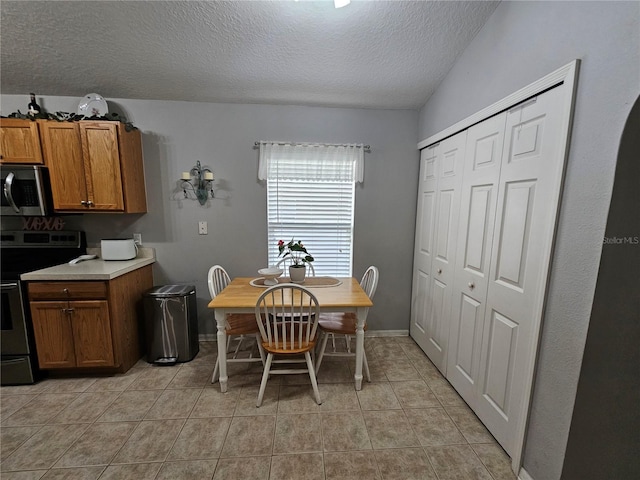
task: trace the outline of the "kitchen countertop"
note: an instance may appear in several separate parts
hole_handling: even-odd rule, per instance
[[[106,280],[110,280],[145,266],[155,263],[155,249],[143,247],[139,247],[137,257],[131,260],[121,261],[105,261],[100,258],[84,261],[71,265],[67,263],[22,274],[19,279],[26,281],[67,281]],[[87,253],[100,255],[100,248],[87,248]]]

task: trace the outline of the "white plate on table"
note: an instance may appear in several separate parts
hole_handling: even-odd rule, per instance
[[[97,116],[100,117],[105,116],[108,112],[108,108],[106,100],[100,95],[96,93],[91,93],[84,96],[81,100],[78,106],[77,114],[87,117]]]

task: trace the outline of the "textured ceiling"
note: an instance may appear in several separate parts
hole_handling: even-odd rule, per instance
[[[335,9],[332,1],[26,1],[1,1],[0,91],[4,94],[24,94],[77,96],[96,91],[107,98],[129,98],[217,102],[416,109],[422,106],[497,6],[498,2],[480,1],[355,1],[342,9]]]

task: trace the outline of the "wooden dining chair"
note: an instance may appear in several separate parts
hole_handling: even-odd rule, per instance
[[[255,309],[255,322],[260,331],[262,348],[267,354],[264,370],[256,405],[261,406],[269,375],[278,374],[299,374],[307,371],[312,384],[317,404],[322,404],[316,379],[314,364],[310,353],[314,350],[316,343],[318,330],[319,308],[318,300],[309,290],[296,284],[284,283],[269,288],[261,294],[257,301]],[[300,368],[272,368],[272,364],[283,363],[291,366],[292,360],[303,354],[307,370]]]
[[[321,314],[318,322],[321,336],[321,340],[319,343],[319,350],[316,360],[316,375],[325,356],[346,357],[355,356],[355,352],[351,352],[351,337],[356,334],[357,317],[355,313],[348,313],[325,313]],[[360,284],[363,289],[372,300],[378,285],[379,272],[376,266],[370,266],[365,272],[361,280]],[[346,352],[338,352],[334,342],[332,351],[326,352],[327,339],[331,336],[335,337],[337,335],[342,336],[346,344]],[[363,366],[368,382],[372,381],[365,352],[363,350]],[[368,313],[368,307],[365,312],[365,322],[364,329],[366,332],[366,316]]]
[[[227,337],[227,343],[224,347],[228,356],[227,363],[237,363],[242,362],[246,363],[259,362],[265,363],[265,355],[260,342],[260,333],[255,320],[255,315],[250,313],[244,314],[227,314],[225,330]],[[209,269],[208,276],[208,285],[211,298],[215,298],[230,282],[230,277],[224,268],[219,265],[214,265]],[[251,336],[255,337],[260,357],[256,357],[250,352],[248,357],[238,357],[246,336]],[[212,376],[211,383],[215,383],[218,379],[219,371],[219,362],[217,356],[216,361]],[[230,352],[231,342],[235,336],[237,343],[234,350]],[[219,344],[217,348],[223,348]]]

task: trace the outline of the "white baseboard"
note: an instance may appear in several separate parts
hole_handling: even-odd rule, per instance
[[[213,333],[211,334],[199,334],[198,339],[201,342],[211,342],[211,341],[215,342],[217,339],[217,334]]]
[[[409,336],[409,330],[370,330],[364,333],[366,337],[388,337],[405,336]]]
[[[409,336],[409,330],[376,330],[374,331],[367,331],[365,334],[366,337],[386,337]],[[217,339],[217,333],[211,333],[209,334],[199,334],[198,339],[202,342],[215,342]]]
[[[518,480],[533,480],[533,479],[523,467],[521,467],[518,476]]]

